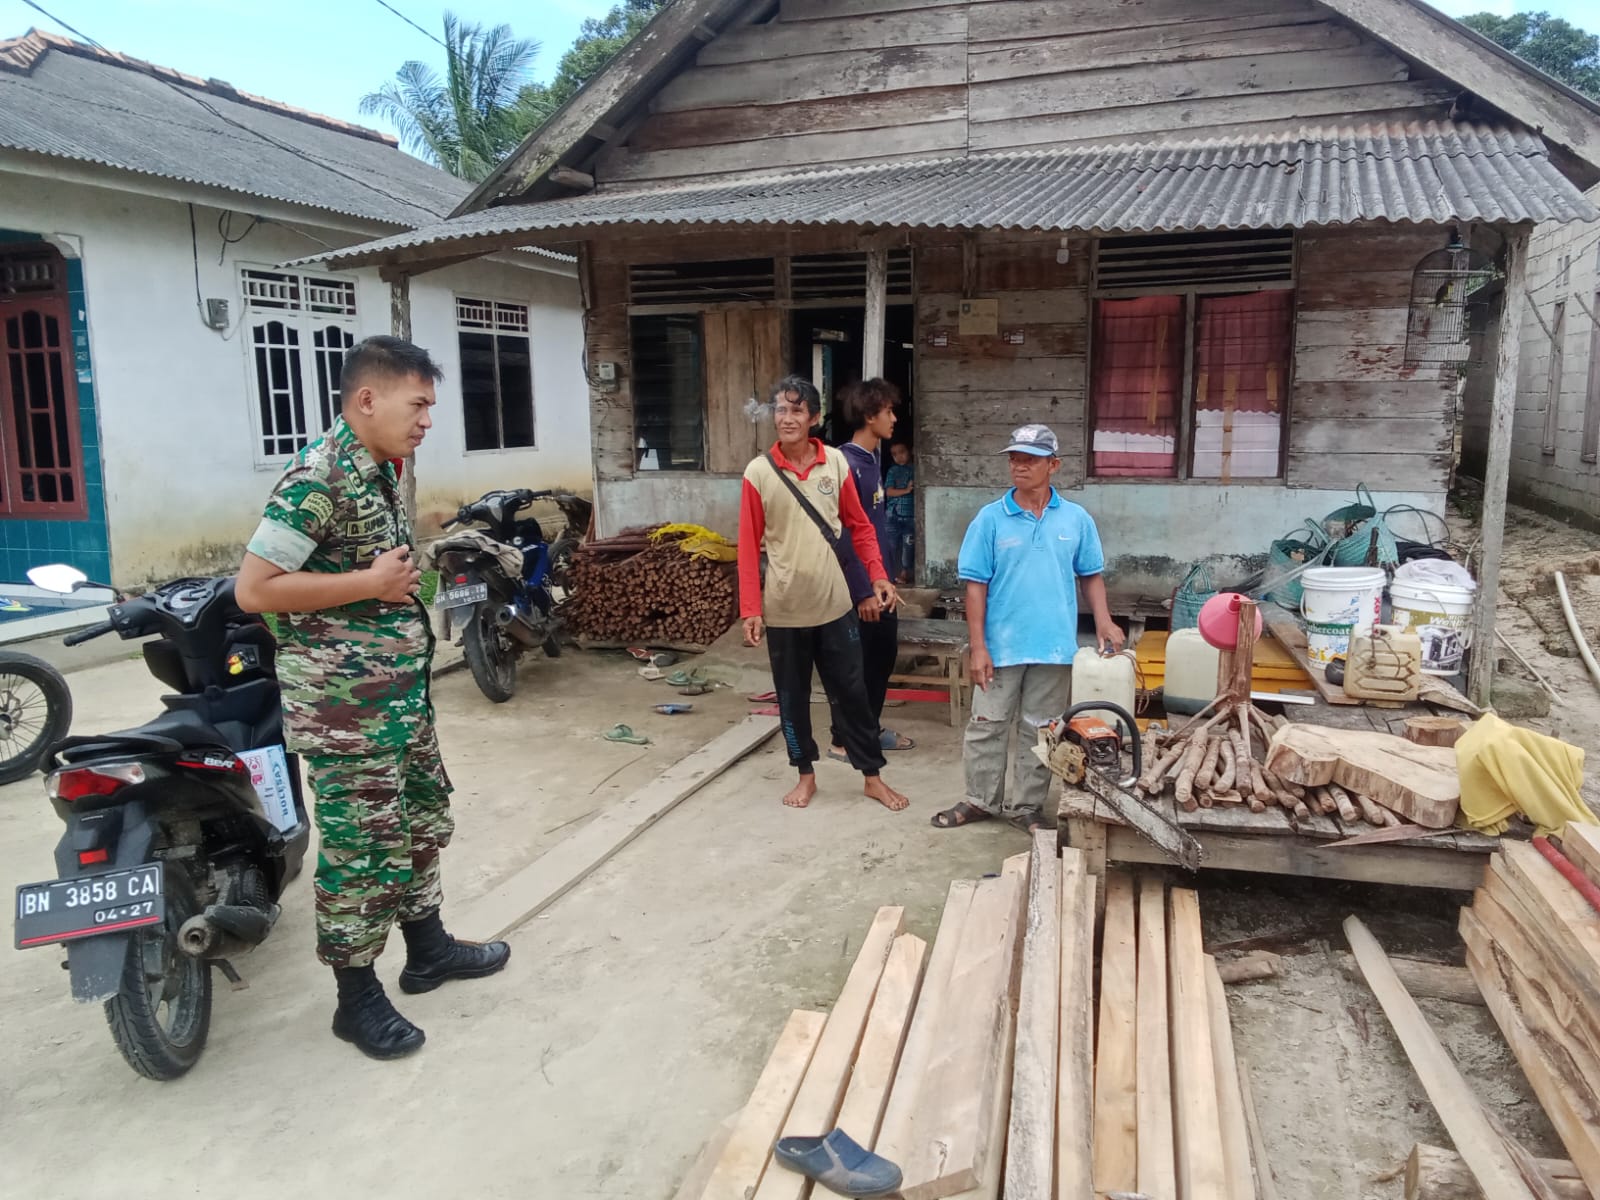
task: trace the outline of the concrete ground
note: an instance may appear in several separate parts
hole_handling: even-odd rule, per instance
[[[150,1084],[121,1063],[98,1009],[72,1004],[56,950],[0,951],[0,1007],[8,1037],[0,1048],[0,1196],[59,1197],[207,1195],[222,1185],[242,1200],[333,1188],[348,1198],[450,1195],[665,1200],[715,1124],[743,1103],[790,1008],[830,1006],[875,907],[905,904],[910,929],[931,938],[948,881],[994,871],[1026,838],[998,823],[947,833],[929,827],[930,813],[959,797],[959,739],[938,703],[893,708],[885,720],[918,740],[916,751],[892,757],[888,779],[913,799],[908,813],[891,814],[858,796],[858,779],[842,764],[821,764],[822,795],[806,813],[776,803],[790,776],[775,740],[716,779],[512,938],[513,960],[501,976],[399,1001],[430,1036],[421,1054],[391,1065],[370,1062],[330,1036],[331,979],[314,960],[308,879],[290,885],[283,922],[267,945],[237,963],[251,986],[235,994],[219,984],[209,1049],[197,1068],[179,1083]],[[1228,989],[1239,1052],[1249,1060],[1274,1174],[1284,1200],[1391,1200],[1401,1194],[1392,1172],[1415,1140],[1449,1143],[1370,992],[1338,970],[1339,921],[1357,911],[1392,952],[1459,962],[1454,895],[1255,877],[1205,876],[1201,903],[1211,944],[1266,937],[1286,956],[1283,978]],[[749,710],[739,690],[696,698],[693,716],[657,717],[648,707],[675,694],[638,678],[623,655],[574,653],[526,663],[514,701],[490,706],[461,671],[436,682],[443,746],[457,785],[458,838],[445,859],[447,897],[456,902],[479,895]],[[1486,1010],[1427,1000],[1423,1004],[1476,1090],[1538,1154],[1560,1149]],[[47,876],[59,827],[35,779],[0,790],[0,891]],[[155,711],[158,688],[137,663],[121,659],[72,674],[78,731],[129,724]],[[1513,640],[1568,698],[1568,706],[1535,726],[1600,748],[1600,700],[1575,661],[1548,653],[1507,602]],[[621,720],[653,737],[647,749],[605,743],[597,733]],[[736,656],[716,654],[709,665],[747,685]],[[379,970],[391,982],[399,968],[399,939]]]

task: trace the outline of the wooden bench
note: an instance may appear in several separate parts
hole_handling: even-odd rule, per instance
[[[948,689],[949,719],[952,727],[960,727],[963,722],[963,707],[966,702],[970,685],[967,651],[967,629],[964,621],[905,618],[898,625],[899,646],[901,657],[930,658],[936,660],[930,670],[891,674],[890,684],[922,688],[930,686]]]

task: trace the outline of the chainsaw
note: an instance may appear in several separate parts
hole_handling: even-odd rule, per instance
[[[1117,704],[1096,700],[1074,705],[1058,718],[1041,727],[1034,754],[1067,785],[1082,788],[1104,803],[1128,826],[1178,864],[1190,870],[1198,869],[1203,853],[1198,841],[1185,829],[1138,797],[1131,787],[1142,771],[1142,743],[1133,716]],[[1132,775],[1122,776],[1123,735],[1117,727],[1091,716],[1078,715],[1095,709],[1115,713],[1128,733],[1132,757]]]

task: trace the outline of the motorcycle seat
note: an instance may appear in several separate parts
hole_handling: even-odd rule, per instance
[[[146,750],[170,752],[187,749],[212,751],[231,756],[233,752],[217,730],[193,713],[184,711],[165,712],[144,725],[131,729],[100,734],[69,737],[56,745],[53,752],[64,762],[76,762],[113,753]]]

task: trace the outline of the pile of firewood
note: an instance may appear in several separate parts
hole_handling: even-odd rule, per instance
[[[567,626],[581,637],[598,641],[709,645],[727,630],[738,614],[735,564],[711,561],[685,552],[677,545],[681,538],[668,535],[651,540],[659,525],[626,530],[614,537],[587,541],[573,553],[570,594],[562,609]]]
[[[1275,806],[1285,809],[1293,822],[1310,819],[1314,814],[1337,814],[1342,823],[1366,822],[1379,827],[1403,823],[1393,812],[1366,796],[1356,795],[1333,783],[1307,787],[1282,777],[1267,766],[1267,750],[1276,732],[1288,723],[1285,718],[1261,712],[1250,701],[1253,650],[1257,635],[1254,604],[1247,603],[1240,615],[1237,651],[1224,651],[1218,696],[1201,713],[1179,729],[1151,733],[1145,768],[1135,786],[1154,799],[1170,788],[1177,806],[1186,811],[1240,803],[1259,813]]]

